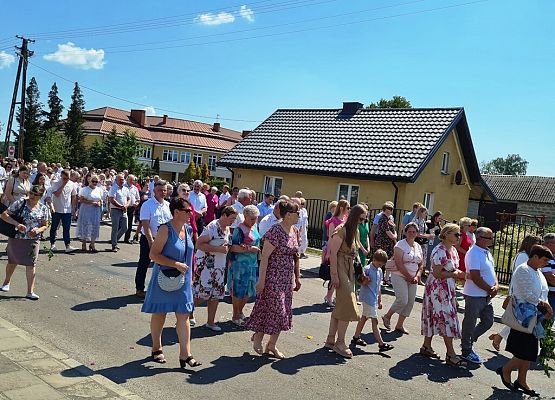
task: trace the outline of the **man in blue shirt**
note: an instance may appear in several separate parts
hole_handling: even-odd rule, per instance
[[[264,197],[264,201],[257,205],[257,206],[259,210],[260,214],[258,218],[258,222],[259,222],[266,216],[272,213],[274,208],[273,202],[274,200],[274,195],[270,193],[265,193]]]
[[[404,227],[416,217],[416,213],[419,208],[424,206],[420,203],[415,201],[412,208],[412,212],[409,212],[405,214],[402,220],[402,222],[400,226],[400,232],[404,232]]]

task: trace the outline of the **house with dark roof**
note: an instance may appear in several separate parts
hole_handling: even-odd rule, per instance
[[[212,176],[224,179],[231,180],[231,173],[227,168],[217,168],[217,161],[242,139],[242,133],[221,127],[220,123],[209,124],[164,116],[150,116],[143,110],[135,110],[127,111],[109,107],[97,108],[84,112],[84,130],[86,134],[85,142],[88,147],[97,139],[103,139],[114,127],[119,135],[127,129],[133,131],[141,144],[140,160],[151,165],[157,157],[160,161],[160,178],[179,181],[179,174],[183,173],[192,159],[198,165],[207,164]]]
[[[555,177],[533,176],[489,175],[483,174],[483,179],[500,202],[495,211],[503,211],[534,216],[540,216],[545,215],[545,225],[555,224]]]
[[[340,109],[278,109],[244,139],[219,160],[219,164],[233,170],[235,186],[246,186],[258,191],[290,195],[301,189],[305,198],[332,200],[346,198],[353,204],[364,201],[371,208],[380,208],[385,201],[393,201],[399,209],[410,209],[415,201],[423,202],[431,211],[441,210],[448,219],[456,219],[467,214],[469,198],[479,201],[495,199],[481,178],[464,109],[458,108],[366,109],[358,102],[345,102]]]

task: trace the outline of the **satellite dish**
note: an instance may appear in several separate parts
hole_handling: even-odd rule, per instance
[[[455,174],[455,178],[454,180],[456,185],[461,185],[462,183],[462,177],[463,179],[462,173],[459,169]]]

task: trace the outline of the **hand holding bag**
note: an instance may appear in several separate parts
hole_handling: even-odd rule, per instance
[[[17,231],[15,226],[11,223],[7,222],[0,218],[0,234],[4,235],[10,238],[15,238]],[[26,205],[26,200],[24,200],[21,206],[14,215],[8,211],[8,214],[16,221],[20,224],[24,223],[22,216],[23,209]],[[2,213],[9,208],[2,204],[0,206],[0,213]]]
[[[531,318],[527,327],[524,327],[517,319],[515,315],[516,300],[512,293],[512,285],[509,291],[508,304],[502,316],[501,321],[504,324],[514,330],[525,333],[532,334],[537,322],[537,315]]]

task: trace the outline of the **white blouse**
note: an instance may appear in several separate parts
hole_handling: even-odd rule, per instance
[[[548,288],[547,282],[543,274],[540,270],[536,270],[526,264],[518,267],[514,272],[511,281],[510,294],[519,302],[524,302],[536,305],[541,301],[547,301],[548,293],[549,289]]]

